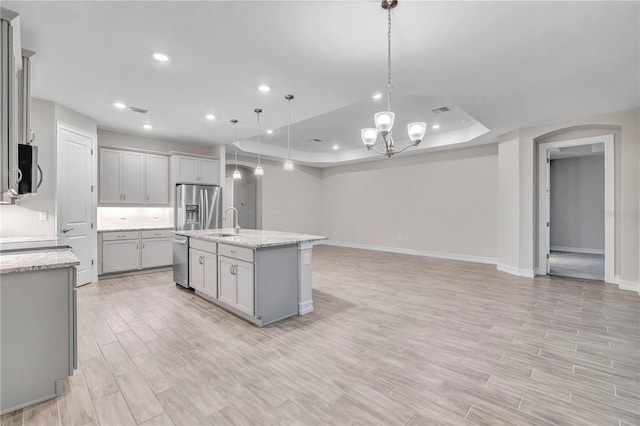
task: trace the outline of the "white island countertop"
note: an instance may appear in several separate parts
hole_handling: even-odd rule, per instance
[[[221,229],[195,230],[193,231],[175,231],[175,234],[197,239],[245,247],[254,248],[268,247],[293,244],[315,242],[329,239],[327,237],[315,235],[291,233],[286,232],[259,230],[241,229],[239,234],[235,234],[234,228],[223,228]]]
[[[4,274],[49,269],[65,268],[79,265],[80,261],[68,247],[63,249],[25,250],[0,253],[0,274]]]

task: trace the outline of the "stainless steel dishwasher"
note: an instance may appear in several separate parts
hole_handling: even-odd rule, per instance
[[[189,289],[189,250],[188,237],[176,235],[173,239],[173,277],[175,283]]]

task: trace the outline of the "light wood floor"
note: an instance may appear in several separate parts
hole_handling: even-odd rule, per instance
[[[637,294],[597,282],[542,278],[526,279],[498,273],[493,266],[324,246],[314,248],[314,313],[259,329],[175,286],[168,272],[105,280],[79,289],[79,369],[65,384],[62,397],[2,417],[2,425],[75,425],[318,424],[400,424],[423,425],[446,424],[559,424],[636,425],[640,423],[640,300]]]

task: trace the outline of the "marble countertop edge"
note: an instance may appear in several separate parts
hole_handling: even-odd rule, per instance
[[[34,250],[10,252],[0,254],[0,274],[4,274],[25,272],[52,269],[65,268],[79,265],[80,261],[70,249],[48,249],[44,250]]]

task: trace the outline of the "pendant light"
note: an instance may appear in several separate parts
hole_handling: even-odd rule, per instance
[[[254,172],[255,176],[263,176],[264,174],[264,170],[262,166],[261,165],[260,144],[260,113],[262,113],[262,109],[258,108],[254,109],[254,111],[257,115],[258,135],[258,164]]]
[[[291,114],[291,100],[294,99],[294,95],[290,94],[286,94],[285,98],[288,102],[288,123],[287,146],[287,158],[285,162],[283,167],[284,171],[294,171],[294,165],[290,158],[290,136]]]
[[[381,0],[381,6],[388,12],[388,52],[387,111],[377,112],[374,117],[375,128],[365,128],[361,130],[361,134],[362,142],[368,150],[373,150],[390,158],[393,155],[404,151],[410,147],[418,145],[424,137],[426,130],[426,122],[412,122],[407,125],[408,134],[411,144],[398,151],[395,150],[392,134],[392,128],[394,123],[395,115],[391,110],[391,93],[392,89],[391,76],[391,10],[397,6],[398,0]],[[384,152],[374,146],[376,142],[378,135],[382,136],[384,143]]]
[[[235,169],[232,176],[232,177],[235,181],[242,178],[242,174],[241,173],[238,169],[237,152],[237,146],[236,125],[238,121],[237,119],[232,119],[231,122],[234,126],[234,147]]]

